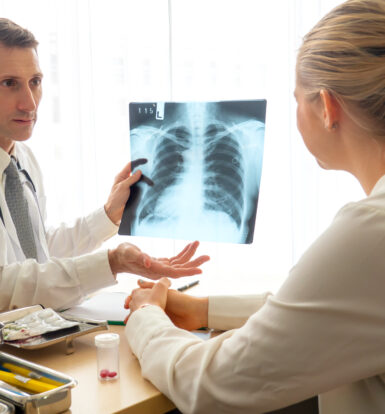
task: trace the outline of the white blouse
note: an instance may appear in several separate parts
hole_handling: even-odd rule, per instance
[[[315,395],[319,395],[320,413],[325,414],[385,414],[385,335],[385,175],[378,182],[369,197],[358,202],[348,204],[340,210],[328,229],[315,241],[291,270],[287,279],[276,295],[260,295],[241,297],[209,297],[209,327],[227,329],[236,328],[207,341],[200,340],[192,333],[176,328],[161,309],[155,306],[144,307],[133,313],[128,322],[125,332],[129,343],[141,365],[143,375],[172,400],[183,413],[262,413],[287,406]]]

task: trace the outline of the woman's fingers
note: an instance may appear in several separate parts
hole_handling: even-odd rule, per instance
[[[149,282],[141,279],[140,278],[137,282],[140,288],[151,288],[153,287],[155,283],[153,282]]]
[[[124,303],[124,307],[125,309],[129,309],[129,304],[132,298],[132,296],[130,295],[128,296],[127,296]]]

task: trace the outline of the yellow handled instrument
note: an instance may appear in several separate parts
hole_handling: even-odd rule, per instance
[[[19,388],[23,388],[28,391],[36,393],[40,393],[48,391],[57,388],[56,386],[42,382],[43,381],[36,380],[6,371],[0,370],[0,380],[1,380],[7,383],[15,386]]]
[[[17,365],[10,363],[6,362],[2,364],[3,367],[12,372],[33,379],[44,382],[45,383],[53,385],[57,387],[58,387],[65,384],[63,383],[41,375],[26,368],[21,367]]]

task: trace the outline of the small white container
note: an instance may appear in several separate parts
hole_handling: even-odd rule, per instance
[[[118,334],[112,333],[106,333],[95,336],[95,343],[97,350],[97,374],[98,378],[102,381],[106,381],[115,380],[119,378],[119,346],[120,338]]]

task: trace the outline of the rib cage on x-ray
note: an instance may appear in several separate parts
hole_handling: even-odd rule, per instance
[[[163,135],[163,139],[159,141],[155,149],[155,153],[152,173],[151,178],[157,185],[148,192],[148,197],[145,201],[139,215],[139,223],[152,214],[154,207],[167,189],[172,187],[180,181],[183,175],[185,165],[184,161],[183,154],[191,145],[191,135],[185,127],[176,127],[169,130]]]
[[[250,114],[234,113],[224,109],[217,103],[174,103],[173,110],[167,111],[167,102],[163,121],[147,120],[131,129],[131,159],[146,157],[149,163],[140,167],[142,171],[154,181],[155,185],[151,187],[140,182],[140,200],[135,214],[130,213],[130,234],[134,235],[242,243],[248,243],[252,241],[260,181],[264,133],[264,121],[255,119]],[[261,105],[265,105],[265,101],[260,101]]]
[[[243,157],[236,137],[222,124],[211,124],[205,129],[204,156],[204,190],[205,194],[204,203],[205,208],[216,211],[221,210],[228,214],[236,223],[240,229],[243,214],[244,198],[244,174]]]

